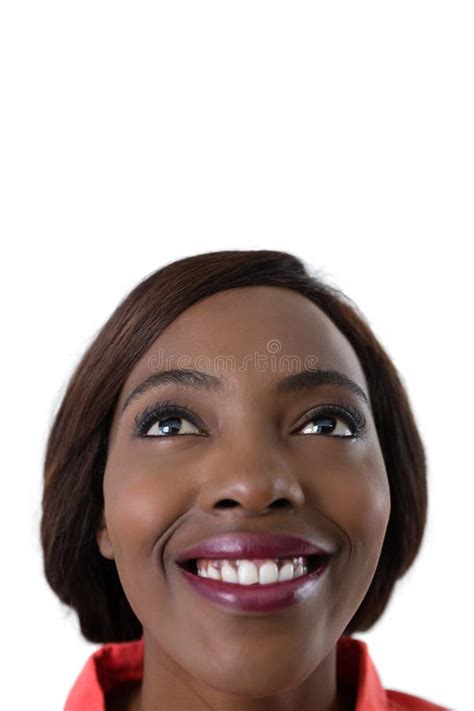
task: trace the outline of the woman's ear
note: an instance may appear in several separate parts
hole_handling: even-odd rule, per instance
[[[96,532],[96,538],[99,549],[102,555],[106,558],[113,560],[114,558],[112,544],[110,539],[106,522],[104,510],[102,510],[100,520]]]

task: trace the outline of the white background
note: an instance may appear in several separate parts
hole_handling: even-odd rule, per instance
[[[58,601],[43,579],[39,532],[42,462],[47,432],[71,372],[90,341],[118,303],[146,274],[182,256],[222,249],[279,249],[291,251],[320,270],[358,303],[403,376],[428,453],[430,505],[425,543],[413,568],[398,585],[386,614],[371,632],[355,635],[365,640],[385,686],[419,695],[462,711],[472,708],[472,588],[473,436],[472,259],[474,164],[473,15],[471,2],[245,2],[67,2],[3,1],[0,11],[0,119],[2,367],[3,495],[1,499],[2,590],[2,653],[7,653],[7,675],[3,661],[2,706],[11,710],[59,711],[86,658],[98,647],[82,640],[76,619]]]

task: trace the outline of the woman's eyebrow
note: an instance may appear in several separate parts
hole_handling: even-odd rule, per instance
[[[282,379],[276,386],[276,392],[281,393],[294,392],[324,385],[333,385],[338,386],[350,392],[363,402],[370,408],[369,398],[361,387],[342,372],[331,369],[306,369],[293,374],[291,374]]]
[[[147,392],[164,384],[172,384],[199,389],[219,391],[223,391],[228,380],[196,369],[171,369],[154,373],[136,387],[126,399],[121,410],[121,415],[130,404],[143,396]],[[324,385],[333,385],[341,387],[350,392],[363,402],[370,407],[369,399],[363,389],[343,373],[332,369],[307,369],[286,376],[277,383],[275,390],[277,394],[301,391]]]

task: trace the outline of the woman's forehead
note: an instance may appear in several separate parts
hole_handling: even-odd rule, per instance
[[[195,369],[220,375],[224,388],[231,390],[233,386],[258,383],[270,387],[277,383],[283,375],[309,369],[328,369],[340,372],[357,383],[367,393],[367,385],[361,365],[349,341],[318,306],[298,292],[278,287],[259,286],[234,289],[219,292],[196,303],[177,317],[153,343],[132,370],[122,390],[121,403],[126,400],[130,392],[153,373],[173,369]]]

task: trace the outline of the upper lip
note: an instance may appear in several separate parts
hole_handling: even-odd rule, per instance
[[[279,533],[233,532],[206,539],[178,555],[176,559],[177,563],[200,558],[229,559],[282,558],[297,556],[329,555],[333,554],[325,548],[310,541],[294,535]]]

